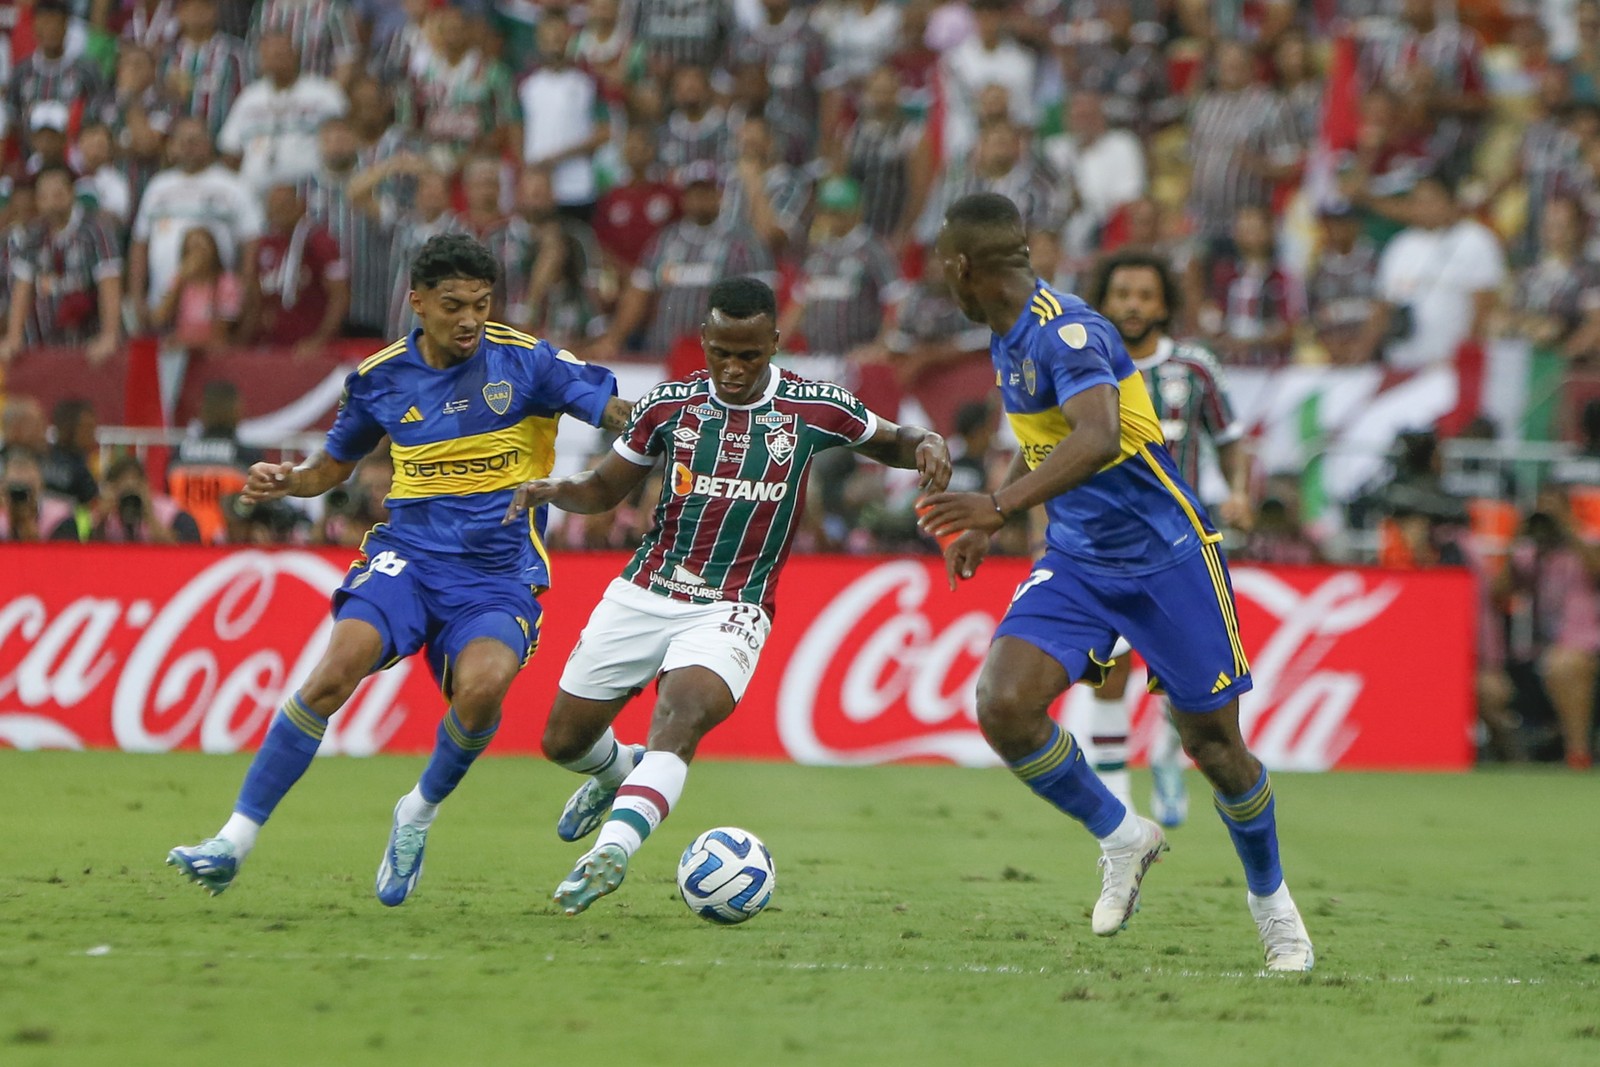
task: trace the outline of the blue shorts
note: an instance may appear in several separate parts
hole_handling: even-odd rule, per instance
[[[537,647],[542,608],[530,587],[514,578],[488,575],[458,563],[397,550],[369,537],[365,558],[351,567],[342,586],[334,593],[332,610],[336,620],[359,619],[377,628],[385,646],[374,669],[385,669],[426,647],[428,665],[447,700],[452,697],[451,668],[469,642],[481,637],[493,638],[511,648],[525,665]]]
[[[1054,549],[1047,551],[1018,590],[994,635],[1023,639],[1059,661],[1073,683],[1082,679],[1098,686],[1111,662],[1111,651],[1119,635],[1125,636],[1149,665],[1152,691],[1164,690],[1177,711],[1206,712],[1220,708],[1252,687],[1248,663],[1239,639],[1233,595],[1225,563],[1216,545],[1206,545],[1169,568],[1136,576],[1118,577],[1090,573]]]

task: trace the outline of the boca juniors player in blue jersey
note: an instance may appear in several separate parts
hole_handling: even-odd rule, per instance
[[[411,269],[411,304],[422,326],[365,360],[347,379],[338,415],[322,449],[300,465],[256,463],[242,496],[249,502],[319,495],[348,479],[358,461],[388,435],[394,470],[388,521],[369,532],[359,560],[333,598],[334,625],[328,649],[298,690],[283,702],[249,768],[231,816],[215,837],[170,851],[167,862],[215,895],[228,889],[272,811],[309,766],[329,722],[365,677],[423,649],[449,707],[436,734],[435,749],[415,788],[398,801],[375,887],[382,904],[402,904],[420,879],[427,834],[441,804],[495,735],[506,690],[537,645],[541,610],[538,597],[551,580],[542,538],[543,508],[515,526],[501,523],[518,485],[551,473],[557,422],[563,413],[615,432],[624,426],[632,404],[618,399],[612,373],[488,319],[498,264],[487,249],[464,234],[434,237],[419,250]]]
[[[1248,907],[1257,924],[1270,971],[1305,971],[1313,966],[1313,947],[1281,873],[1272,788],[1266,771],[1241,739],[1238,698],[1252,686],[1219,535],[1168,453],[1148,393],[1114,326],[1079,299],[1052,289],[1034,276],[1018,208],[1002,195],[983,193],[961,198],[948,209],[935,251],[963,314],[992,329],[991,354],[1007,417],[1020,443],[1019,456],[1003,488],[995,493],[947,493],[929,497],[923,525],[939,535],[962,531],[945,552],[951,582],[972,576],[1007,515],[1043,504],[1049,519],[1046,548],[998,626],[978,683],[978,719],[988,743],[1036,794],[1085,825],[1101,842],[1103,889],[1091,915],[1094,933],[1107,937],[1121,930],[1137,906],[1143,874],[1167,847],[1161,827],[1128,811],[1093,773],[1076,741],[1049,717],[1048,707],[1073,682],[1103,678],[1119,633],[1142,655],[1170,700],[1183,746],[1215,788],[1216,805],[1246,871]]]

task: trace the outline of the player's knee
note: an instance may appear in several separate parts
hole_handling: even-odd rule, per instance
[[[312,710],[325,718],[342,707],[369,672],[368,665],[360,664],[348,658],[330,657],[319,663],[299,689],[301,700]]]
[[[501,678],[497,672],[490,670],[474,673],[456,680],[452,692],[452,704],[458,717],[469,730],[477,731],[489,728],[498,721],[505,694],[509,686],[510,678]]]
[[[977,712],[979,725],[986,738],[993,742],[1010,737],[1021,727],[1031,724],[1047,711],[1023,680],[1003,675],[999,676],[986,672],[980,679],[977,690]]]

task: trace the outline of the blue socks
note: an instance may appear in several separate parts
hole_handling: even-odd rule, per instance
[[[423,799],[430,804],[437,804],[452,793],[477,757],[487,748],[498,727],[498,723],[479,733],[468,732],[452,707],[438,726],[434,751],[419,781],[418,789]]]
[[[282,799],[308,768],[320,745],[328,723],[309,710],[296,692],[281,705],[246,775],[234,810],[259,824],[264,824]]]
[[[1276,891],[1283,883],[1275,821],[1275,801],[1267,773],[1264,767],[1259,778],[1249,791],[1237,797],[1215,796],[1215,805],[1231,837],[1244,868],[1249,891],[1257,896],[1267,896]]]
[[[1126,809],[1095,774],[1072,736],[1053,724],[1050,738],[1042,748],[1011,764],[1011,770],[1040,797],[1083,824],[1096,838],[1105,838],[1121,824],[1127,813]]]

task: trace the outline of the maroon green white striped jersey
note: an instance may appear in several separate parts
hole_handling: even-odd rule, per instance
[[[772,616],[776,583],[803,513],[808,466],[818,451],[861,444],[876,432],[877,419],[854,394],[834,384],[810,380],[773,367],[767,389],[757,401],[745,406],[727,405],[718,400],[706,372],[655,386],[638,401],[626,429],[612,447],[622,458],[645,467],[664,459],[666,469],[652,527],[621,577],[660,596],[692,603],[735,601],[759,604]]]
[[[1164,435],[1167,448],[1189,486],[1199,487],[1203,437],[1216,449],[1243,437],[1247,428],[1236,416],[1228,394],[1224,372],[1215,355],[1201,345],[1162,338],[1151,357],[1133,362],[1141,372]]]

